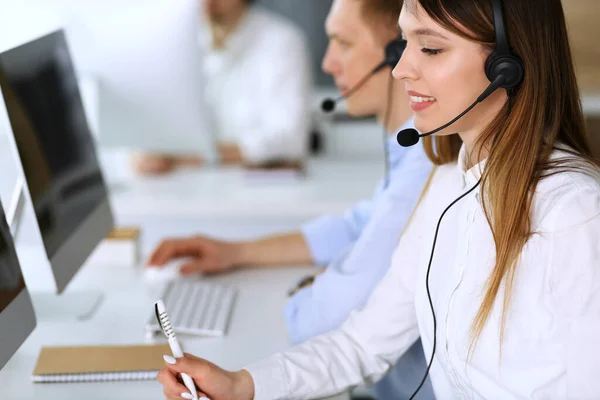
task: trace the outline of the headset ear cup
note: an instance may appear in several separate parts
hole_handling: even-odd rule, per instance
[[[485,72],[486,76],[490,82],[493,82],[496,76],[495,75],[493,71],[493,66],[495,62],[498,58],[497,52],[493,52],[487,57],[485,65]]]
[[[397,38],[388,44],[385,49],[385,63],[392,68],[396,66],[401,58],[406,46],[406,41],[400,38]]]
[[[495,51],[486,59],[485,72],[487,77],[492,83],[498,76],[503,75],[505,78],[505,82],[500,86],[505,89],[511,89],[517,86],[522,82],[524,75],[524,70],[523,65],[520,59],[511,55],[507,55],[499,56]]]

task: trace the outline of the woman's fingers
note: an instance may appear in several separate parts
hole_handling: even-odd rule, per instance
[[[179,399],[186,398],[182,396],[185,392],[191,396],[190,392],[183,384],[179,382],[175,375],[167,369],[162,369],[157,376],[157,380],[160,382],[163,387],[163,392],[168,399],[175,398]]]

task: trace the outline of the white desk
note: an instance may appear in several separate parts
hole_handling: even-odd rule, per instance
[[[73,399],[104,400],[162,399],[162,392],[157,382],[55,384],[32,384],[30,379],[40,348],[46,346],[132,344],[145,342],[145,325],[161,285],[144,281],[142,268],[88,265],[78,273],[67,289],[67,293],[81,291],[104,291],[105,296],[101,306],[90,320],[83,322],[44,322],[39,324],[32,334],[0,373],[0,400],[38,399],[67,400]],[[180,337],[185,351],[201,356],[225,368],[235,370],[289,346],[283,315],[283,308],[287,301],[286,292],[301,278],[314,269],[308,267],[297,267],[266,270],[244,270],[205,279],[210,281],[234,284],[240,289],[227,334],[223,339]],[[285,228],[292,223],[282,221],[252,224],[248,221],[236,224],[214,221],[195,220],[203,227],[205,232],[227,238],[257,234],[266,234]],[[162,230],[152,229],[144,243],[145,254],[159,238]],[[194,225],[181,225],[179,230],[174,224],[168,228],[168,233],[177,235],[186,234]],[[340,395],[335,400],[347,399],[347,395]]]
[[[228,167],[217,169],[181,169],[167,176],[126,178],[111,184],[112,192],[111,200],[118,217],[146,215],[177,217],[211,217],[277,219],[306,219],[330,212],[341,212],[361,199],[371,197],[377,183],[383,175],[383,162],[378,160],[353,162],[315,159],[308,163],[307,177],[298,181],[264,183],[250,182],[244,178],[243,169],[235,167]]]
[[[154,177],[144,177],[132,176],[126,152],[104,150],[101,154],[105,175],[111,187],[111,201],[117,218],[156,216],[189,218],[198,217],[280,219],[301,221],[313,218],[324,213],[341,212],[358,201],[370,197],[384,172],[383,159],[341,160],[312,158],[307,164],[307,177],[298,181],[262,183],[248,181],[240,167],[179,169],[172,174]],[[0,131],[0,195],[6,207],[17,179],[16,159],[9,150],[7,133]]]
[[[104,400],[163,399],[158,382],[55,384],[34,384],[29,381],[41,346],[113,344],[131,344],[144,342],[144,327],[156,297],[156,290],[159,285],[145,283],[141,278],[141,268],[93,267],[83,269],[67,291],[106,288],[105,298],[100,308],[90,320],[80,323],[40,323],[18,352],[0,373],[1,400],[42,399],[71,399]],[[209,281],[233,283],[239,287],[239,294],[226,337],[216,339],[180,337],[185,350],[208,359],[227,369],[237,369],[289,346],[281,311],[286,301],[286,291],[311,269],[307,267],[299,267],[267,271],[247,270],[208,279]],[[334,399],[347,399],[346,395],[340,395]]]

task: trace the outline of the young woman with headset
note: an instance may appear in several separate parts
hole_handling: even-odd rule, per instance
[[[390,270],[363,309],[353,314],[340,329],[235,372],[228,372],[193,356],[168,361],[159,378],[168,399],[180,398],[187,389],[176,381],[177,373],[187,372],[211,399],[299,399],[325,397],[363,382],[379,380],[419,335],[430,362],[424,376],[429,373],[438,399],[503,399],[596,399],[600,391],[600,339],[600,162],[592,157],[587,142],[561,0],[406,0],[399,21],[407,46],[393,76],[404,82],[415,114],[415,125],[424,135],[411,131],[400,132],[398,139],[403,146],[417,143],[419,138],[435,131],[436,153],[454,152],[448,142],[456,131],[464,142],[456,162],[438,167],[398,246]],[[425,144],[435,159],[430,137]]]

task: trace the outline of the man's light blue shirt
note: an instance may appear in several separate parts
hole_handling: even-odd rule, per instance
[[[328,265],[324,272],[317,277],[312,285],[301,290],[291,298],[285,309],[285,320],[293,343],[300,343],[312,337],[337,328],[347,319],[352,310],[363,306],[376,286],[390,267],[392,254],[397,246],[401,234],[415,208],[434,165],[425,154],[422,143],[405,149],[397,143],[396,135],[391,135],[386,144],[389,156],[388,174],[389,180],[386,188],[384,178],[378,186],[372,199],[360,202],[344,214],[323,216],[305,225],[302,230],[316,265]],[[416,357],[422,359],[417,368],[424,371],[422,349],[414,345]],[[415,127],[411,119],[399,129]],[[410,380],[420,381],[422,375]]]
[[[387,145],[389,157],[389,183],[386,189],[383,178],[372,199],[360,202],[344,214],[323,216],[305,225],[302,230],[316,265],[327,265],[326,270],[316,278],[313,284],[294,295],[284,310],[289,333],[294,343],[302,342],[311,337],[339,327],[347,318],[352,310],[365,304],[372,291],[391,265],[391,256],[398,243],[400,235],[415,207],[433,167],[420,144],[409,148],[400,147],[395,135],[388,137]],[[411,119],[401,129],[413,127]]]

